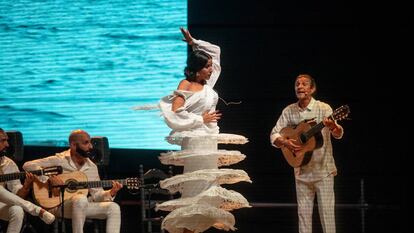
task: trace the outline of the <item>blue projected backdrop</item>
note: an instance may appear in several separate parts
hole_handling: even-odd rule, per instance
[[[187,2],[181,0],[85,1],[68,1],[64,0],[42,1],[0,1],[0,127],[6,130],[17,130],[22,131],[25,145],[42,145],[63,146],[67,145],[67,138],[71,130],[79,128],[86,130],[93,136],[108,136],[110,148],[175,149],[163,139],[171,132],[160,116],[159,110],[133,111],[134,106],[156,104],[161,97],[171,93],[181,79],[186,57],[186,44],[181,41],[182,36],[178,27],[187,25]]]

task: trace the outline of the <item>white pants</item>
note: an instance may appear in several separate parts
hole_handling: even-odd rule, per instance
[[[331,175],[317,182],[306,183],[298,180],[296,180],[296,190],[298,206],[299,228],[299,233],[312,233],[312,217],[315,193],[317,197],[318,208],[322,227],[324,233],[336,233],[335,218],[335,206],[334,183],[334,177]]]
[[[114,202],[89,202],[86,196],[82,195],[74,195],[71,199],[64,202],[64,212],[65,218],[72,218],[72,233],[83,233],[83,229],[86,218],[99,219],[106,219],[106,233],[120,233],[121,217],[120,208],[118,204]],[[59,218],[61,215],[61,208],[57,207],[49,211]]]
[[[0,219],[4,220],[9,222],[8,226],[7,233],[19,233],[21,229],[24,216],[24,210],[32,215],[36,216],[38,215],[36,210],[41,208],[30,202],[23,199],[7,190],[0,184]]]

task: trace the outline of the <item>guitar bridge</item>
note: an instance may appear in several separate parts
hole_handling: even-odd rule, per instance
[[[50,180],[46,181],[48,182],[48,197],[51,198],[52,198],[52,188]]]

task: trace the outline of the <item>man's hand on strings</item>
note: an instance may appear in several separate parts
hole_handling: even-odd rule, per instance
[[[123,186],[122,184],[116,181],[112,181],[112,187],[110,191],[110,194],[113,198],[117,193]]]

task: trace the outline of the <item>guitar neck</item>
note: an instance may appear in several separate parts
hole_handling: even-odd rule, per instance
[[[108,180],[94,181],[78,182],[78,185],[82,186],[86,188],[95,188],[99,187],[108,188],[112,187],[112,181],[116,181],[122,184],[122,185],[126,185],[127,184],[126,179],[123,179],[119,180]]]
[[[18,173],[13,173],[0,175],[0,182],[5,182],[7,181],[20,179],[25,178],[26,174],[26,172],[16,172]],[[32,173],[36,175],[41,175],[43,174],[43,170],[35,170],[37,171],[33,171],[29,172]]]
[[[325,126],[324,126],[323,122],[321,122],[317,124],[312,127],[305,133],[306,138],[308,139],[312,137],[316,134],[320,132]]]
[[[313,136],[321,131],[325,126],[322,121],[321,122],[311,127],[307,132],[302,135],[304,135],[306,139],[305,141],[309,140],[309,138],[313,137]],[[331,114],[328,118],[330,118],[331,120],[335,120],[334,119]]]

